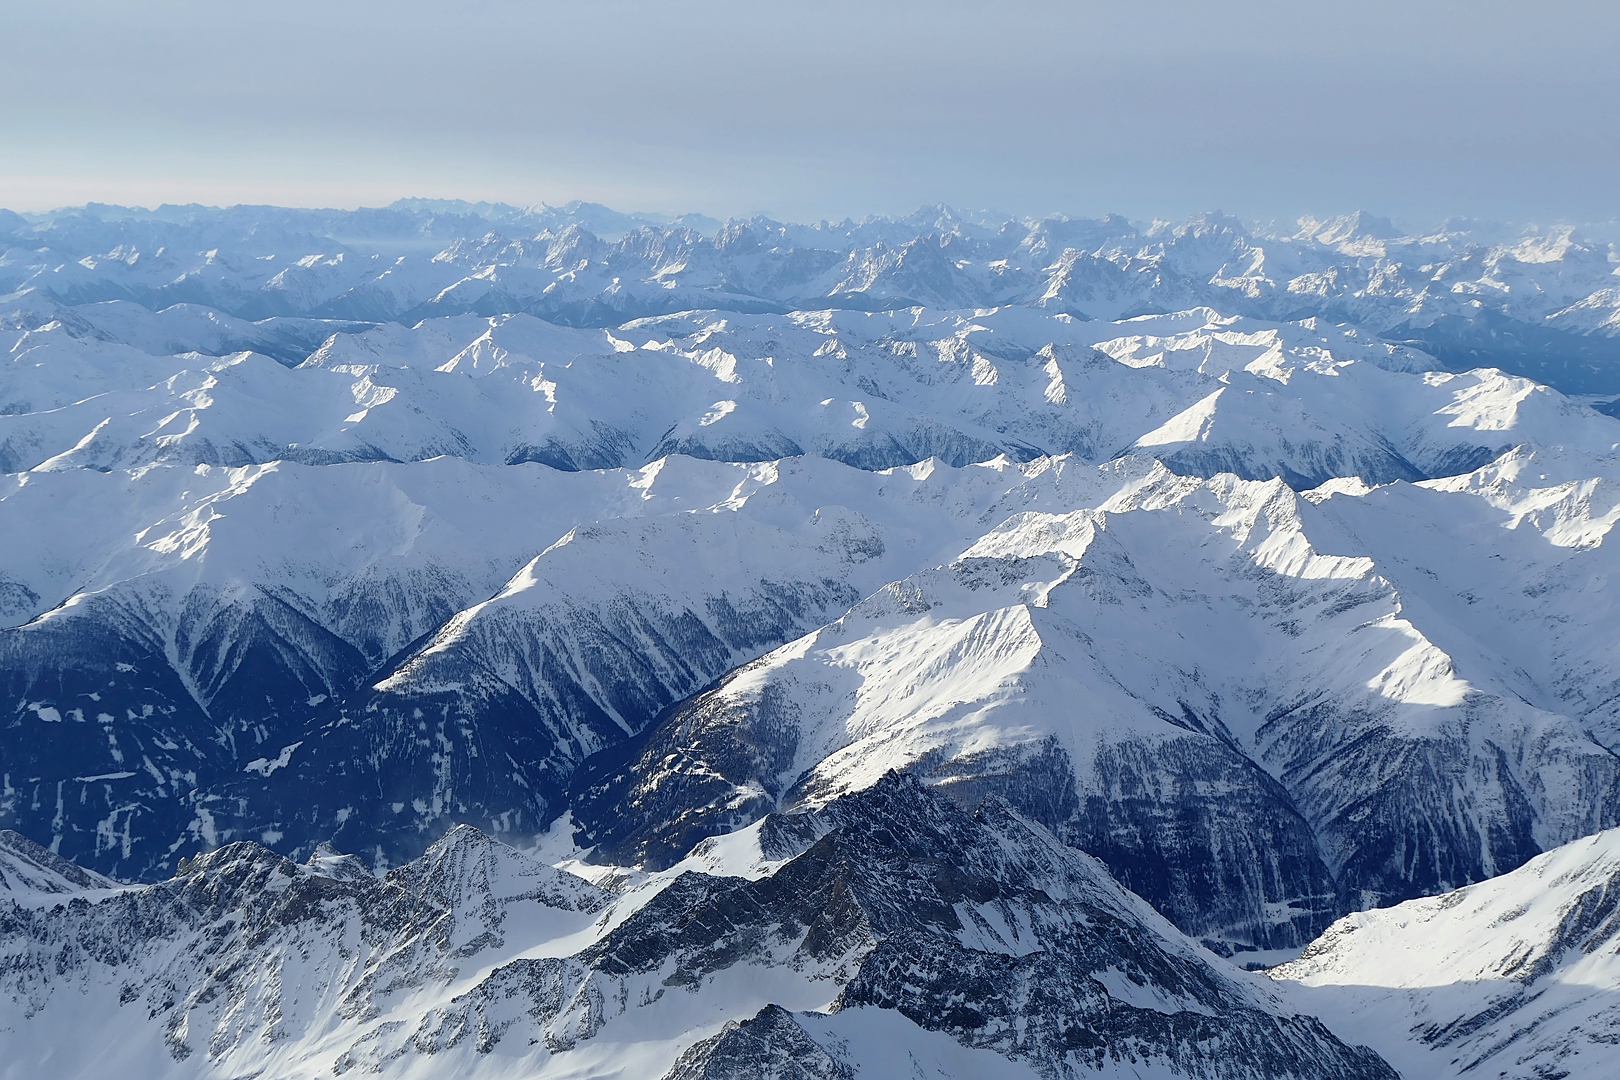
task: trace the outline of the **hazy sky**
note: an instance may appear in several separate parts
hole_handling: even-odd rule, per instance
[[[695,2],[484,0],[430,4],[409,0],[0,0],[0,206],[34,210],[92,200],[142,204],[193,201],[355,206],[415,195],[557,203],[581,197],[628,209],[739,214],[763,211],[798,220],[903,211],[935,201],[1021,213],[1175,215],[1206,208],[1265,218],[1366,208],[1418,222],[1458,214],[1517,219],[1611,220],[1620,215],[1620,3],[1609,0],[1130,2]]]

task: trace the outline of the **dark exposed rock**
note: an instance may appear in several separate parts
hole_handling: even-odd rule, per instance
[[[54,908],[0,904],[0,987],[31,1016],[88,983],[121,980],[126,1004],[140,1003],[174,1059],[232,1060],[256,1039],[298,1041],[317,1023],[365,1024],[331,1063],[337,1073],[381,1067],[407,1056],[492,1053],[499,1046],[562,1055],[606,1034],[607,1026],[670,995],[704,996],[725,973],[769,970],[820,989],[834,1016],[851,1007],[887,1010],[972,1048],[999,1053],[1051,1078],[1078,1076],[1107,1063],[1143,1063],[1209,1078],[1392,1078],[1378,1058],[1336,1040],[1310,1018],[1291,1015],[1255,982],[1200,951],[1114,882],[1098,862],[1067,847],[993,795],[972,815],[910,778],[892,775],[811,815],[773,819],[775,842],[809,845],[775,872],[756,881],[686,872],[574,954],[501,960],[512,914],[548,910],[582,928],[607,897],[584,882],[523,857],[467,827],[453,831],[419,860],[377,879],[328,852],[303,868],[255,844],[234,844],[188,860],[168,882],[68,900]],[[848,1080],[855,1066],[769,1000],[744,997],[726,1028],[684,1050],[668,1075],[674,1078],[752,1076]],[[450,1001],[413,1014],[410,994],[494,962],[495,966]],[[330,1021],[297,1009],[288,994],[314,995],[337,1009]]]
[[[536,1038],[557,1039],[551,1024],[583,1003],[622,1000],[624,986],[655,972],[663,992],[699,993],[717,974],[741,965],[785,967],[843,984],[833,1010],[860,1006],[897,1010],[915,1023],[1030,1064],[1045,1076],[1071,1076],[1111,1062],[1165,1060],[1188,1075],[1215,1077],[1394,1077],[1375,1054],[1343,1046],[1311,1019],[1276,1015],[1191,946],[1114,883],[1100,864],[1062,844],[994,796],[971,815],[907,777],[892,774],[874,787],[810,814],[766,821],[775,845],[820,837],[769,877],[754,881],[683,874],[622,924],[578,955],[574,971],[554,960],[517,961],[422,1029],[513,1032],[513,1025],[537,1024]],[[686,1053],[672,1076],[724,1075],[747,1053],[761,1054],[787,1075],[844,1075],[785,1013],[767,1011]]]
[[[803,1030],[786,1010],[771,1004],[746,1021],[728,1023],[720,1033],[696,1044],[684,1053],[663,1080],[852,1080],[853,1072],[848,1065],[833,1058]]]

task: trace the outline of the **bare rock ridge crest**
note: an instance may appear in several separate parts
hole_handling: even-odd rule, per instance
[[[1214,214],[1178,223],[991,219],[947,210],[817,226],[415,201],[369,211],[91,207],[0,221],[0,986],[0,1074],[198,1076],[456,1075],[1118,1077],[1603,1076],[1620,1058],[1596,1033],[1613,1024],[1610,830],[1620,823],[1620,613],[1606,600],[1620,506],[1620,252],[1601,232],[1456,224],[1412,231],[1363,215],[1260,229]],[[109,1033],[103,1044],[73,1038],[85,1016]]]

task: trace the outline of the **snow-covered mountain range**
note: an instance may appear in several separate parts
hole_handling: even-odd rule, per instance
[[[165,207],[147,212],[100,206],[26,217],[0,211],[0,294],[29,288],[65,306],[124,300],[155,312],[181,304],[213,308],[213,339],[294,362],[307,352],[303,318],[413,322],[438,315],[526,313],[569,326],[611,327],[635,318],[706,309],[756,313],[825,310],[961,309],[1012,304],[1106,320],[1210,306],[1227,314],[1290,321],[1313,316],[1424,345],[1450,371],[1492,364],[1574,392],[1620,394],[1612,363],[1620,322],[1615,229],[1556,226],[1513,228],[1464,219],[1410,229],[1366,213],[1256,227],[1216,213],[1179,222],[1004,218],[931,207],[904,218],[796,225],[760,218],[719,222],[696,215],[675,219],[622,214],[591,204],[533,208],[411,200],[383,209],[345,212],[250,208]]]
[[[1432,1026],[1389,1024],[1427,986],[1372,970],[1411,942],[1419,967],[1495,963],[1527,941],[1556,967],[1577,932],[1527,920],[1499,948],[1475,933],[1547,876],[1604,877],[1592,835],[1620,825],[1620,612],[1606,599],[1620,502],[1620,344],[1615,247],[1570,229],[1512,232],[1465,224],[1411,237],[1366,215],[1263,230],[1214,216],[1179,224],[990,221],[947,212],[819,227],[411,202],[356,214],[252,208],[0,215],[0,658],[0,1058],[0,1075],[99,1075],[112,1050],[68,1043],[74,1016],[97,1015],[153,1074],[323,1076],[344,1072],[707,1077],[785,1075],[1383,1077],[1446,1053],[1490,1061],[1543,1014],[1463,994],[1423,998]],[[1512,1068],[1571,1068],[1575,1035],[1527,1041]],[[1301,955],[1272,980],[1241,971]]]

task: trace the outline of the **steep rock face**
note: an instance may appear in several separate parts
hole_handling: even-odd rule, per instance
[[[749,513],[711,512],[575,529],[530,562],[495,597],[456,616],[368,687],[332,705],[310,737],[312,753],[295,754],[288,769],[266,784],[277,827],[309,836],[332,835],[341,846],[378,853],[393,863],[416,855],[421,845],[452,821],[474,821],[491,830],[532,836],[564,810],[569,781],[579,761],[636,733],[665,706],[704,685],[738,661],[790,639],[856,600],[872,572],[864,567],[884,554],[883,534],[857,514],[813,511],[808,522],[765,524]],[[363,801],[352,793],[377,792]]]
[[[54,1075],[102,1075],[112,1053],[137,1073],[210,1076],[264,1068],[302,1076],[300,1041],[334,1025],[361,1023],[414,992],[453,980],[465,958],[501,943],[506,922],[517,912],[527,934],[564,932],[587,923],[606,897],[583,881],[525,858],[468,829],[446,837],[417,864],[388,879],[377,879],[350,858],[324,852],[302,867],[251,843],[230,845],[186,862],[174,879],[148,887],[107,889],[104,880],[66,896],[19,897],[0,908],[6,1006],[0,1032],[10,1064],[19,1069],[49,1068]],[[76,1045],[64,1020],[106,1008],[105,1022],[121,1023],[128,1040],[116,1046]]]
[[[758,1077],[773,1080],[852,1080],[854,1073],[850,1065],[833,1057],[806,1032],[785,1009],[770,1004],[748,1020],[728,1022],[722,1032],[694,1045],[683,1054],[663,1080],[741,1080]]]
[[[1319,1009],[1337,1032],[1377,1045],[1408,1076],[1522,1075],[1527,1076],[1604,1076],[1620,1065],[1612,1033],[1620,996],[1615,944],[1620,930],[1620,834],[1611,829],[1542,854],[1502,876],[1438,897],[1413,900],[1385,910],[1354,914],[1337,922],[1297,960],[1268,972],[1302,1007]]]
[[[1282,1006],[1264,979],[1228,967],[1185,940],[1101,868],[994,798],[972,816],[907,779],[894,776],[807,817],[771,818],[772,845],[790,847],[751,880],[686,869],[616,897],[461,827],[416,861],[377,879],[326,849],[301,867],[252,844],[234,844],[187,862],[174,880],[148,886],[0,895],[0,1049],[17,1069],[49,1061],[54,1076],[95,1076],[108,1062],[96,1043],[65,1044],[66,1022],[116,1022],[126,1068],[174,1076],[230,1076],[252,1067],[291,1077],[371,1072],[404,1076],[428,1069],[473,1077],[505,1073],[728,1076],[750,1063],[790,1076],[847,1077],[889,1065],[903,1048],[944,1076],[1068,1077],[1145,1070],[1190,1077],[1394,1077],[1375,1054],[1340,1042],[1315,1020]]]
[[[1,681],[9,695],[0,819],[66,855],[125,877],[160,878],[197,847],[251,837],[303,855],[347,821],[357,850],[393,836],[390,859],[408,858],[456,819],[528,833],[556,814],[573,764],[730,667],[827,619],[916,557],[933,558],[971,533],[981,508],[1029,481],[1018,469],[919,470],[881,477],[823,461],[747,467],[675,459],[629,473],[559,473],[541,466],[480,467],[458,462],[144,473],[138,478],[75,471],[22,477],[0,506],[15,541],[10,569],[28,596],[23,625],[0,631]],[[93,528],[68,528],[83,501],[100,506]],[[453,750],[434,739],[422,748],[417,723],[440,725]]]
[[[6,807],[30,833],[68,837],[67,851],[126,876],[144,876],[164,866],[150,839],[184,837],[210,844],[228,830],[272,831],[307,845],[347,822],[343,842],[368,849],[409,821],[429,828],[448,813],[531,834],[557,813],[574,762],[636,729],[663,706],[698,687],[741,659],[803,632],[859,597],[836,557],[813,569],[826,576],[741,579],[706,596],[702,577],[659,595],[608,585],[597,593],[579,587],[517,612],[468,614],[366,685],[371,670],[358,649],[272,595],[225,603],[202,587],[191,590],[175,626],[147,595],[134,605],[104,594],[91,598],[68,617],[34,624],[6,635],[10,699],[17,702]],[[743,537],[702,529],[689,538],[736,570],[739,550],[772,557],[758,572],[773,575],[788,538],[746,529]],[[530,573],[527,582],[564,582],[582,566]],[[413,857],[424,842],[406,828],[397,848]],[[391,803],[418,804],[402,819]],[[584,539],[591,556],[616,557]],[[694,522],[728,526],[729,515]]]
[[[778,807],[811,804],[874,781],[881,763],[901,764],[969,807],[994,794],[1106,862],[1121,881],[1216,948],[1296,949],[1322,930],[1338,910],[1333,876],[1323,863],[1314,834],[1281,785],[1197,715],[1169,716],[1113,691],[1106,670],[1095,680],[1075,677],[1074,628],[1040,608],[997,608],[996,595],[1046,587],[1072,569],[1054,560],[973,560],[886,589],[808,643],[796,643],[736,672],[667,715],[644,739],[587,763],[577,778],[572,810],[583,842],[599,845],[597,858],[662,866],[678,861],[701,837],[729,832]],[[860,642],[868,620],[896,626],[895,652]],[[794,661],[824,649],[858,660],[819,668]],[[944,598],[955,593],[986,612],[964,618]],[[823,714],[853,707],[856,714],[832,729]]]
[[[113,602],[98,605],[100,618],[60,620],[0,634],[4,692],[13,706],[5,720],[4,784],[0,788],[0,820],[80,861],[126,877],[142,876],[162,867],[164,856],[144,841],[153,834],[190,839],[193,844],[214,844],[206,793],[229,769],[229,758],[216,739],[218,730],[169,663],[163,641],[139,618]]]
[[[1198,483],[1160,471],[1091,512],[1017,515],[973,545],[957,563],[888,586],[838,621],[743,668],[667,714],[642,742],[587,764],[576,783],[575,822],[605,858],[668,865],[703,836],[727,832],[775,808],[817,803],[875,781],[883,767],[905,767],[968,802],[996,791],[1077,845],[1104,858],[1118,876],[1189,932],[1222,949],[1299,948],[1343,909],[1388,903],[1486,878],[1620,815],[1618,759],[1577,722],[1530,706],[1452,623],[1438,623],[1457,653],[1442,653],[1404,614],[1404,598],[1367,558],[1320,554],[1311,537],[1340,541],[1338,495],[1301,499],[1279,484]]]
[[[1168,949],[1143,906],[1117,907],[1123,895],[1099,868],[1004,809],[987,808],[973,819],[907,781],[891,779],[836,806],[831,829],[771,876],[752,882],[685,874],[571,962],[521,961],[498,970],[479,988],[425,1019],[412,1039],[448,1047],[474,1032],[489,1050],[526,1032],[555,1051],[581,1048],[583,1038],[604,1038],[628,1001],[650,1002],[641,987],[654,975],[667,994],[700,995],[738,970],[767,965],[823,984],[822,995],[841,985],[832,1009],[889,1008],[921,1025],[1029,1065],[1044,1076],[1083,1073],[1120,1061],[1173,1061],[1188,1075],[1382,1075],[1376,1057],[1336,1046],[1315,1023],[1269,1017],[1251,993],[1187,951]],[[766,1012],[758,1022],[688,1053],[676,1069],[721,1068],[743,1040],[807,1069],[840,1068],[782,1014]],[[1251,1050],[1282,1036],[1277,1053],[1246,1064],[1230,1040],[1254,1039]]]
[[[488,948],[505,945],[508,914],[534,904],[561,912],[594,912],[605,906],[607,895],[580,878],[526,857],[469,826],[459,825],[429,847],[421,858],[390,873],[385,880],[447,912],[439,939],[454,956],[472,956]],[[323,873],[333,876],[329,867],[322,866]]]
[[[1046,819],[1064,840],[1102,860],[1122,883],[1221,953],[1291,949],[1315,936],[1342,906],[1335,894],[1337,885],[1310,824],[1282,785],[1229,743],[1199,733],[1148,742],[1126,742],[1101,750],[1093,761],[1091,781],[1071,812]],[[1039,773],[1025,781],[1041,789]]]
[[[11,830],[0,830],[0,890],[15,895],[27,893],[63,894],[84,890],[116,887],[114,881],[77,866]]]
[[[304,738],[321,705],[355,691],[378,662],[479,595],[495,586],[522,562],[509,552],[522,538],[493,537],[449,564],[444,552],[461,538],[443,522],[464,496],[488,495],[491,479],[450,464],[405,477],[385,471],[277,468],[118,477],[67,472],[62,486],[19,483],[4,502],[4,517],[18,538],[12,568],[36,598],[21,625],[0,631],[1,678],[15,710],[5,720],[7,785],[0,789],[0,816],[71,857],[126,877],[159,877],[172,872],[178,855],[265,830],[227,788],[270,776]],[[80,499],[99,508],[92,526],[73,527]]]

